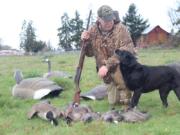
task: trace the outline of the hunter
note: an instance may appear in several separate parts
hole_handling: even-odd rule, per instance
[[[126,86],[123,79],[120,69],[117,66],[119,62],[115,56],[114,55],[114,51],[117,49],[127,50],[133,53],[135,53],[134,47],[130,34],[125,26],[118,20],[118,22],[116,21],[117,17],[114,13],[111,7],[107,5],[103,5],[98,9],[97,14],[98,15],[96,23],[89,30],[83,31],[81,35],[81,39],[87,43],[86,54],[86,56],[90,57],[94,56],[96,61],[96,64],[98,75],[108,86],[108,101],[110,105],[110,109],[114,108],[117,103],[123,105],[124,110],[128,105],[130,101],[132,95],[130,91]]]

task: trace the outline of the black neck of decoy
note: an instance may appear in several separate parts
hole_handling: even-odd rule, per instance
[[[51,61],[49,59],[48,64],[48,72],[51,72]]]
[[[21,71],[20,70],[16,70],[14,76],[15,79],[17,84],[18,84],[23,80],[23,76]]]

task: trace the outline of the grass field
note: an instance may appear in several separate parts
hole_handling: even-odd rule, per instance
[[[148,121],[141,123],[125,123],[123,122],[116,125],[102,122],[93,122],[85,125],[81,122],[73,124],[70,128],[63,121],[59,120],[59,125],[55,127],[51,125],[47,122],[37,118],[31,119],[33,120],[28,120],[26,115],[28,111],[34,103],[39,102],[34,100],[23,100],[12,97],[11,90],[15,82],[13,77],[13,73],[15,69],[20,69],[23,71],[24,77],[28,78],[29,77],[42,76],[47,70],[47,64],[42,63],[43,56],[10,56],[6,57],[0,57],[0,135],[180,135],[180,103],[175,96],[173,92],[171,92],[168,99],[169,103],[169,107],[167,109],[163,108],[157,91],[143,95],[140,100],[139,107],[142,110],[148,111],[152,116]],[[171,63],[175,61],[180,61],[180,49],[148,49],[146,50],[140,50],[138,54],[138,61],[144,64],[151,65],[158,65]],[[52,67],[53,70],[62,70],[74,75],[78,61],[79,55],[78,53],[68,53],[70,54],[51,55]],[[101,81],[97,76],[95,68],[95,63],[94,58],[85,58],[84,69],[82,73],[81,82],[80,82],[82,91],[86,91],[95,86],[101,83]],[[62,107],[71,101],[73,96],[74,90],[74,86],[73,79],[54,79],[57,83],[65,88],[64,93],[63,91],[59,97],[53,99],[49,99],[52,103],[54,105],[58,107]],[[108,103],[106,99],[102,101],[81,101],[85,104],[90,104],[95,111],[103,112],[108,110]],[[117,108],[121,108],[117,106]]]

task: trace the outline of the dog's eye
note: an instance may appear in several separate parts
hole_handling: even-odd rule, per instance
[[[126,57],[127,59],[131,59],[131,56],[127,55]]]

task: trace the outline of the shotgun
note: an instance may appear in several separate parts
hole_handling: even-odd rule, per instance
[[[82,70],[83,69],[83,65],[85,57],[85,53],[86,47],[87,46],[86,41],[81,41],[81,48],[79,62],[77,67],[75,76],[74,80],[75,86],[75,92],[73,101],[74,105],[75,103],[80,104],[80,92],[81,92],[79,84]],[[88,18],[87,27],[86,25],[86,30],[88,30],[91,16],[92,12],[92,10],[90,10]]]

